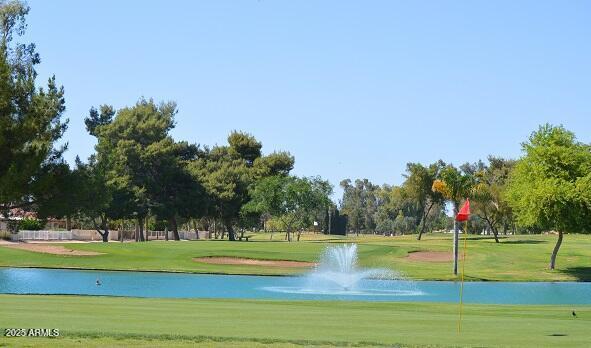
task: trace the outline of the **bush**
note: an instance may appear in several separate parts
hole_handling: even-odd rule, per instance
[[[150,220],[148,224],[148,228],[153,231],[163,231],[168,228],[169,229],[171,229],[172,228],[168,226],[168,221],[162,220]]]
[[[378,221],[377,225],[375,229],[377,233],[383,234],[390,233],[394,231],[394,222],[390,219],[386,219]]]
[[[19,222],[19,230],[40,230],[42,229],[44,225],[40,220],[29,218],[25,218]]]
[[[11,240],[11,233],[7,231],[0,231],[0,240]]]

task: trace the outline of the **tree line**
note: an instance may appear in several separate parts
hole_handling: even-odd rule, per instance
[[[440,160],[428,165],[408,162],[402,185],[375,185],[366,179],[358,179],[353,182],[349,179],[343,180],[340,184],[343,190],[343,196],[340,202],[341,212],[348,217],[348,230],[352,233],[393,233],[402,234],[415,233],[419,241],[426,231],[445,230],[453,227],[453,218],[446,213],[449,206],[455,213],[466,198],[472,199],[473,217],[470,221],[471,226],[470,230],[476,232],[486,231],[493,235],[497,243],[499,233],[515,232],[516,226],[514,222],[513,210],[509,207],[504,195],[510,174],[515,164],[514,160],[490,156],[487,162],[466,163],[458,167]]]

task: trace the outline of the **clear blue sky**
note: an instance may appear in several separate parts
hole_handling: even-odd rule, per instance
[[[520,153],[520,144],[541,123],[563,124],[584,141],[591,142],[591,1],[254,1],[97,1],[31,0],[27,40],[35,42],[43,60],[38,70],[42,80],[53,74],[65,88],[70,125],[64,139],[70,144],[66,157],[70,162],[78,155],[85,160],[93,151],[94,141],[85,131],[83,121],[90,107],[106,103],[119,107],[134,104],[140,96],[177,101],[179,109],[175,138],[203,144],[224,144],[227,134],[234,129],[249,131],[264,143],[263,151],[288,150],[296,157],[296,175],[321,175],[337,186],[342,178],[367,178],[376,183],[400,184],[407,161],[428,163],[440,159],[456,164],[483,159],[490,154],[516,158]]]

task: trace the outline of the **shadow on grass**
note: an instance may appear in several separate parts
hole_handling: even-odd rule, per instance
[[[541,240],[520,239],[514,240],[516,239],[510,239],[511,237],[503,235],[499,235],[498,238],[500,243],[498,244],[540,244],[547,243],[547,241]],[[488,241],[493,240],[494,242],[494,236],[479,237],[473,236],[475,237],[468,237],[468,240],[475,240]]]
[[[561,270],[561,272],[576,277],[578,281],[591,281],[591,267],[571,267],[563,270]]]
[[[546,241],[534,240],[504,240],[500,242],[504,244],[539,244],[546,243]]]
[[[449,240],[453,238],[453,233],[449,233],[442,236],[438,235],[434,235],[424,234],[423,237],[424,240],[432,240],[430,241],[437,240]],[[494,241],[494,236],[484,236],[476,234],[468,234],[467,238],[465,239],[469,240],[486,241],[490,241],[490,240]],[[462,241],[464,238],[464,233],[459,233],[459,237]],[[500,241],[501,240],[508,238],[504,236],[499,236]]]
[[[487,241],[495,241],[494,236],[486,236],[472,235],[468,235],[467,240]],[[504,242],[502,241],[508,237],[503,237],[499,236],[499,239],[502,244]],[[460,234],[460,240],[462,240],[464,239],[464,235],[462,234]]]

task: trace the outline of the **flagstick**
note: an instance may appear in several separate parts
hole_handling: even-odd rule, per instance
[[[468,229],[468,220],[465,221],[464,238],[464,244],[462,260],[461,282],[460,291],[460,305],[459,312],[458,329],[458,333],[462,332],[461,331],[462,312],[463,302],[463,296],[464,278],[465,266],[466,250],[467,242],[466,244]]]

